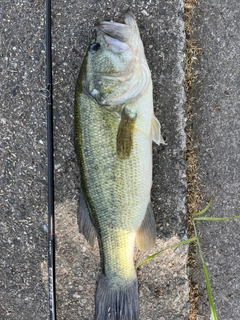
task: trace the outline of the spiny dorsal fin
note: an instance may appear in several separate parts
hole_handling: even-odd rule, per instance
[[[159,145],[160,144],[165,144],[165,142],[161,134],[161,126],[158,120],[155,116],[152,117],[151,126],[151,133],[152,139],[155,143]]]
[[[133,116],[135,117],[131,117],[127,114],[125,106],[121,114],[121,120],[119,124],[117,136],[117,152],[118,156],[122,159],[126,159],[130,156],[133,144],[133,136],[134,126],[136,119],[137,115]]]
[[[146,251],[150,249],[154,246],[156,239],[156,227],[155,220],[151,204],[151,202],[149,202],[146,212],[145,216],[140,227],[137,232],[136,237],[136,241],[138,248],[142,251]]]

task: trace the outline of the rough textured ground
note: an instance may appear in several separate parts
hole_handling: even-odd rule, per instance
[[[183,1],[122,1],[121,5],[116,1],[53,1],[53,47],[54,107],[56,221],[57,243],[57,297],[58,319],[84,319],[89,320],[93,318],[93,297],[99,269],[98,249],[91,250],[83,238],[78,232],[76,218],[79,184],[79,177],[73,143],[73,98],[76,79],[88,42],[90,30],[96,18],[114,17],[130,6],[137,17],[153,79],[155,108],[157,116],[162,123],[163,133],[167,143],[165,148],[154,146],[154,176],[152,197],[158,230],[157,247],[161,248],[186,237],[185,195],[186,185],[184,150],[185,146],[184,121],[184,96],[183,83],[184,51],[185,37],[183,23]],[[44,41],[44,0],[5,0],[1,5],[1,43],[0,70],[1,74],[0,149],[0,192],[1,196],[0,247],[0,318],[4,320],[48,319],[48,299],[46,275],[47,245],[46,122],[46,115],[44,91],[45,83],[44,68],[45,64]],[[140,269],[139,276],[141,308],[141,319],[165,320],[174,319],[187,319],[188,303],[188,283],[186,273],[186,248],[180,248],[159,258]]]
[[[239,59],[240,45],[239,5],[237,1],[212,0],[208,1],[198,0],[193,23],[194,37],[197,41],[197,45],[202,48],[202,53],[194,71],[197,77],[192,90],[192,96],[196,98],[192,104],[193,110],[193,138],[198,158],[199,166],[200,188],[205,200],[213,199],[213,205],[207,213],[208,216],[226,217],[239,215],[240,189],[240,145],[239,141],[240,131],[240,106],[239,102],[240,90],[240,77]],[[240,220],[226,222],[200,222],[198,226],[201,234],[201,240],[207,265],[218,317],[219,320],[239,320],[240,308],[239,302],[240,296],[239,278],[240,270],[240,252],[239,248],[240,232]],[[205,287],[199,260],[198,263],[199,267],[193,271],[193,280],[199,285],[198,312],[198,320],[206,320],[210,318]]]
[[[0,92],[1,102],[0,119],[0,199],[1,203],[0,240],[0,319],[47,319],[48,295],[44,288],[43,279],[41,275],[40,263],[46,259],[47,242],[46,231],[46,192],[47,188],[46,179],[46,122],[45,99],[40,90],[44,87],[44,27],[43,6],[41,2],[16,1],[3,1],[0,6],[1,23],[0,68],[1,75]]]
[[[183,1],[134,1],[130,2],[104,1],[53,1],[54,116],[57,255],[57,294],[58,320],[93,319],[93,298],[99,270],[99,258],[97,246],[93,251],[78,232],[76,218],[79,184],[79,177],[73,143],[73,101],[75,82],[88,41],[89,32],[97,17],[115,17],[123,10],[130,6],[137,17],[154,83],[154,99],[156,114],[161,122],[167,145],[163,147],[154,146],[154,176],[152,197],[158,230],[157,250],[185,238],[186,229],[185,216],[186,167],[184,158],[185,138],[183,74],[185,37],[182,19],[183,13]],[[0,7],[1,22],[0,29],[0,71],[1,75],[0,92],[1,105],[0,116],[0,202],[1,206],[0,233],[0,320],[48,319],[47,264],[46,110],[45,103],[44,0],[4,0]],[[207,215],[228,216],[239,215],[238,209],[240,197],[239,184],[239,114],[239,10],[237,1],[199,0],[194,19],[194,36],[203,51],[194,72],[197,77],[191,93],[195,99],[193,105],[193,137],[199,163],[200,188],[205,200],[213,199],[213,204]],[[230,222],[202,222],[198,223],[219,320],[239,320],[239,264],[239,220]],[[140,286],[141,320],[188,319],[188,285],[186,267],[186,248],[182,247],[160,256],[154,261],[142,267],[138,274]],[[199,260],[198,267],[192,271],[193,280],[199,285],[198,312],[197,320],[206,320],[210,318],[205,287]],[[136,260],[140,261],[143,255],[136,252]]]

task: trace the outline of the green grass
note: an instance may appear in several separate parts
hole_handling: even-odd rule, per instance
[[[188,239],[175,244],[170,246],[155,253],[151,255],[150,255],[139,263],[140,264],[137,264],[135,268],[138,268],[155,257],[165,251],[171,249],[175,248],[179,246],[187,244],[194,241],[197,241],[197,238],[195,237]]]
[[[137,263],[136,268],[138,268],[158,255],[167,250],[175,248],[179,246],[188,244],[196,240],[198,248],[202,264],[203,272],[206,284],[207,291],[210,311],[211,313],[211,319],[214,320],[218,320],[216,310],[214,305],[214,301],[213,297],[210,283],[207,268],[204,259],[204,258],[199,239],[196,226],[195,221],[226,221],[240,218],[240,216],[218,218],[216,217],[199,217],[202,215],[209,209],[212,203],[212,200],[210,200],[206,207],[202,210],[196,213],[190,215],[192,218],[192,222],[194,230],[195,237],[193,237],[184,241],[179,242],[166,248],[159,251],[151,255],[150,255],[138,264]]]

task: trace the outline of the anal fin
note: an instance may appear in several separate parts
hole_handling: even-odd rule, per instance
[[[151,204],[151,202],[149,202],[146,212],[145,216],[140,227],[137,232],[136,237],[136,241],[138,248],[142,251],[146,251],[150,249],[154,246],[156,239],[156,227],[155,220]]]
[[[84,194],[83,194],[82,190],[80,190],[80,194],[79,209],[77,218],[78,218],[79,231],[84,235],[86,239],[93,248],[95,240],[95,239],[98,235],[98,233],[91,220],[90,215],[90,211],[85,200]]]

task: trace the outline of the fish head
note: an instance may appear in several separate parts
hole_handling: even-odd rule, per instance
[[[129,46],[127,43],[128,38],[132,35],[132,28],[124,24],[113,22],[106,21],[99,24],[95,27],[93,32],[91,41],[88,50],[88,59],[89,71],[90,71],[97,75],[103,75],[108,76],[122,74],[128,65],[132,58],[132,54]]]
[[[87,65],[86,72],[86,78],[85,87],[88,93],[97,101],[99,105],[103,105],[112,106],[122,104],[135,98],[148,86],[151,76],[145,57],[143,46],[136,21],[132,13],[127,11],[124,16],[123,23],[108,21],[104,21],[97,24],[94,29],[87,53],[86,60]]]

